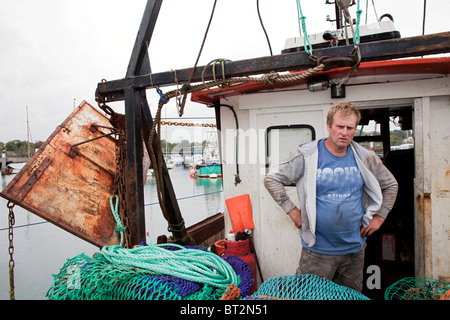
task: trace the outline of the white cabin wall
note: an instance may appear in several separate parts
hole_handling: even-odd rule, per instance
[[[432,136],[432,148],[431,167],[433,168],[432,175],[432,230],[435,235],[432,239],[433,243],[433,258],[432,263],[433,267],[431,276],[437,278],[443,278],[447,281],[450,281],[450,184],[450,135],[448,129],[450,118],[450,96],[440,97],[432,97],[430,102],[432,110],[431,120],[432,126],[431,134]]]
[[[417,276],[439,278],[450,282],[450,217],[449,213],[450,203],[450,166],[449,162],[450,148],[450,139],[448,131],[448,126],[450,119],[450,97],[446,96],[426,97],[415,99],[415,127],[416,165],[415,187],[416,233],[415,260]]]
[[[235,133],[236,125],[232,111],[225,107],[222,107],[220,111],[221,113],[221,124],[222,128],[220,136],[221,136],[221,146],[222,168],[224,196],[224,200],[244,194],[249,193],[251,180],[250,166],[246,163],[241,163],[242,160],[248,158],[248,151],[242,143],[238,152],[239,158],[238,162],[239,166],[239,177],[243,181],[235,186],[236,162],[235,158],[236,152],[236,146],[235,141],[236,131]],[[248,127],[248,111],[241,112],[238,108],[236,98],[231,97],[222,102],[233,107],[238,115],[239,127]],[[225,215],[225,234],[227,234],[232,228],[227,207],[224,207]],[[250,195],[251,201],[253,197]],[[254,206],[253,201],[251,206]]]

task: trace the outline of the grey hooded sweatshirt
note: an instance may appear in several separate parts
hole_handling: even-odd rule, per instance
[[[300,204],[302,224],[300,232],[303,240],[311,247],[315,244],[316,220],[316,179],[318,159],[318,141],[313,141],[299,146],[290,158],[271,169],[264,179],[264,185],[275,201],[286,213],[295,208],[294,204],[288,196],[284,187],[295,183]],[[398,184],[394,177],[374,152],[367,149],[352,141],[350,145],[354,153],[357,164],[364,181],[362,204],[365,211],[362,222],[364,227],[368,226],[375,213],[385,219],[395,203],[398,189]]]

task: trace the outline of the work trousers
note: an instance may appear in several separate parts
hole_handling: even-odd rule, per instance
[[[363,275],[365,243],[361,251],[353,254],[337,255],[327,255],[314,252],[304,247],[302,249],[299,265],[296,272],[298,274],[313,274],[330,280],[337,284],[351,288],[361,293],[363,286]]]

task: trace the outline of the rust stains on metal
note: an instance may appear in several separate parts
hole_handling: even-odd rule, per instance
[[[432,266],[432,212],[432,208],[431,193],[419,193],[416,197],[416,212],[419,216],[420,225],[418,229],[419,234],[421,241],[418,246],[419,254],[422,266],[417,274],[421,274],[424,276],[431,274]]]
[[[107,117],[84,100],[79,107],[58,127],[38,151],[0,194],[3,197],[50,222],[79,237],[99,247],[120,243],[115,230],[116,223],[111,211],[109,200],[113,193],[116,167],[115,158],[115,141],[109,137],[96,138],[110,133],[110,124]],[[98,130],[91,130],[92,125],[104,126]],[[77,151],[75,155],[70,151],[75,143]],[[89,140],[93,140],[86,143],[81,143]]]

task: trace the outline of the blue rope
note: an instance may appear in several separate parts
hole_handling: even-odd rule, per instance
[[[196,195],[186,197],[178,198],[176,199],[179,200],[184,200],[192,198],[194,198],[206,195],[214,194],[223,192],[223,190],[219,190],[221,191],[218,191],[207,193]],[[149,206],[159,204],[159,202],[154,202],[152,203],[146,204],[143,206]]]
[[[39,222],[27,224],[24,225],[14,226],[13,229],[17,229],[19,228],[32,226],[48,223],[48,221],[41,221],[43,222]],[[7,227],[5,228],[0,228],[0,231],[5,231],[10,229]]]

